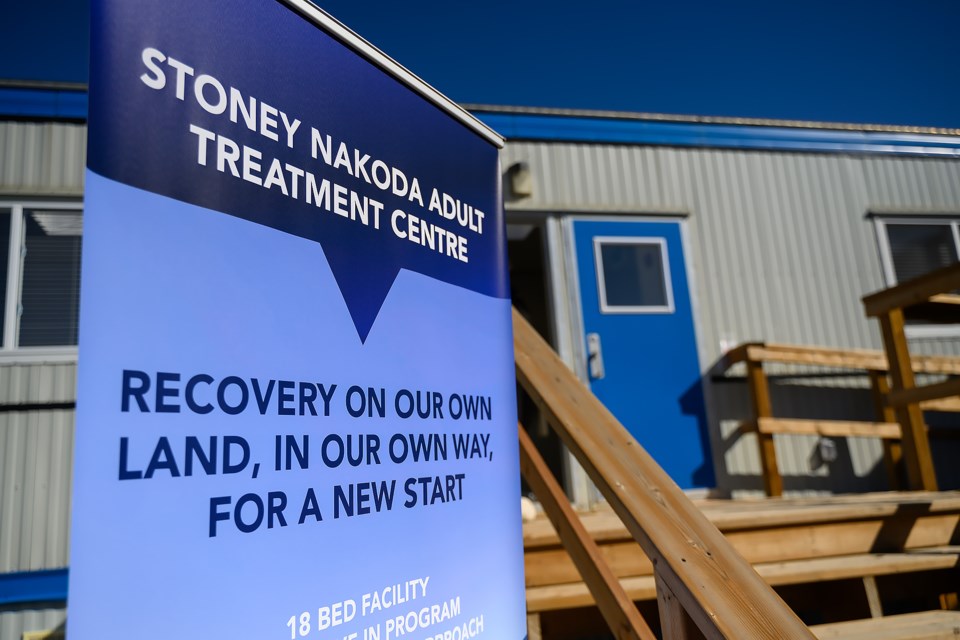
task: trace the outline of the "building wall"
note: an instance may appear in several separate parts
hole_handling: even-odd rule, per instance
[[[878,331],[863,315],[859,297],[884,286],[870,211],[931,212],[960,211],[960,161],[948,160],[579,144],[511,142],[503,153],[503,167],[524,159],[534,175],[534,196],[508,204],[508,211],[530,210],[547,214],[598,213],[655,213],[687,216],[700,334],[700,356],[705,376],[720,354],[720,340],[761,340],[843,347],[880,347]],[[61,568],[69,564],[68,531],[74,411],[61,405],[74,400],[75,364],[71,362],[19,362],[0,355],[0,405],[33,404],[29,411],[0,411],[0,572]],[[86,127],[76,124],[0,122],[0,198],[76,198],[82,194]],[[841,444],[841,464],[811,469],[816,439],[784,436],[776,441],[787,488],[797,493],[884,488],[879,442],[862,438]],[[720,485],[738,491],[759,490],[759,464],[753,439],[735,435],[734,420],[746,413],[746,390],[742,382],[736,380],[708,383],[714,453]],[[841,381],[774,385],[774,403],[784,414],[816,407],[832,417],[857,417],[871,411],[862,381]],[[0,610],[0,638],[17,638],[23,630],[50,628],[62,621],[62,608],[40,606]],[[931,339],[915,343],[916,352],[960,354],[960,340]]]
[[[86,126],[81,124],[14,122],[0,122],[0,197],[13,195],[42,196],[81,196],[86,152]]]
[[[8,610],[0,609],[0,637],[4,640],[21,640],[24,632],[33,631],[45,631],[61,629],[66,617],[66,612],[62,605],[55,603],[39,603],[39,604],[22,607],[12,607]]]
[[[662,214],[683,216],[688,224],[694,295],[700,334],[699,353],[705,377],[721,355],[721,342],[765,341],[847,348],[882,348],[878,328],[863,315],[861,296],[885,287],[872,212],[918,215],[960,211],[960,160],[894,157],[545,142],[509,142],[501,158],[505,168],[518,161],[528,162],[534,181],[533,196],[507,202],[507,212],[536,211],[548,214]],[[780,465],[789,493],[886,489],[879,441],[859,438],[840,443],[840,456],[835,464],[818,466],[814,437],[785,436],[775,439]],[[719,485],[732,490],[760,491],[760,468],[754,437],[737,435],[735,420],[747,416],[745,383],[719,381],[706,385],[711,417],[711,434]],[[774,385],[774,406],[779,416],[872,419],[872,407],[862,379],[821,379]],[[960,354],[960,339],[927,339],[913,341],[916,353]],[[837,392],[843,386],[855,388],[853,392]]]
[[[0,356],[0,405],[29,405],[28,410],[0,411],[0,573],[64,568],[69,564],[69,530],[74,424],[73,410],[62,406],[75,400],[76,362],[42,362],[18,363],[5,354]],[[79,198],[82,193],[86,148],[86,127],[78,124],[14,122],[0,122],[0,199],[43,198]],[[32,603],[28,605],[0,608],[0,639],[19,640],[24,631],[53,629],[61,625],[66,615],[62,603]]]

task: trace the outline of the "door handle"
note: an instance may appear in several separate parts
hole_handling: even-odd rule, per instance
[[[589,375],[591,380],[599,380],[605,378],[605,373],[602,352],[601,340],[598,333],[588,333],[586,337],[587,339],[587,348]]]

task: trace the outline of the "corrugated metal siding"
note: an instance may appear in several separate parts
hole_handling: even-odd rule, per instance
[[[24,632],[31,631],[44,631],[57,629],[66,619],[66,610],[62,608],[52,608],[37,607],[23,608],[19,607],[0,611],[0,640],[20,640]]]
[[[0,365],[0,404],[44,404],[76,401],[76,364],[72,362],[56,363],[8,364]]]
[[[699,347],[704,373],[719,359],[721,338],[738,342],[757,340],[853,348],[881,348],[876,322],[865,318],[860,297],[885,286],[871,212],[902,210],[906,213],[960,211],[960,162],[949,160],[675,148],[601,144],[509,142],[502,156],[503,167],[526,160],[534,178],[534,196],[508,204],[508,210],[527,210],[561,214],[686,212],[701,341]],[[776,446],[788,488],[801,492],[883,489],[887,485],[880,466],[880,443],[874,440],[856,438],[842,444],[841,459],[828,469],[811,470],[815,438],[779,437]],[[759,488],[759,466],[753,437],[735,438],[730,419],[746,415],[747,407],[743,383],[727,382],[708,385],[714,450],[721,486],[737,489]],[[870,398],[807,386],[774,391],[777,414],[811,418],[812,407],[824,417],[871,418]],[[914,339],[916,352],[960,355],[960,339]],[[839,387],[845,383],[835,381],[825,387]]]
[[[68,563],[68,540],[74,430],[74,413],[72,409],[44,409],[43,404],[69,402],[75,399],[76,365],[69,363],[0,366],[0,404],[31,404],[31,409],[0,412],[0,546],[0,572],[26,571],[65,567]]]
[[[534,174],[535,196],[512,206],[556,213],[615,211],[689,213],[690,253],[701,334],[701,359],[705,372],[720,355],[720,338],[752,339],[846,347],[880,347],[878,332],[863,316],[859,297],[883,286],[875,235],[867,211],[902,209],[912,214],[927,209],[960,211],[960,162],[947,160],[861,157],[583,144],[513,142],[503,152],[504,168],[518,160],[526,160]],[[67,565],[73,412],[66,410],[0,413],[0,571],[58,568]],[[82,189],[85,148],[85,126],[59,123],[0,122],[0,194],[79,195]],[[884,488],[878,441],[855,438],[842,445],[839,464],[817,467],[815,438],[782,437],[776,445],[789,490],[799,493]],[[746,388],[740,381],[707,385],[713,421],[712,435],[720,485],[739,491],[757,491],[760,485],[757,452],[752,436],[736,436],[733,420],[746,414]],[[44,403],[73,400],[75,366],[71,364],[0,366],[0,403]],[[784,414],[803,414],[814,408],[832,417],[856,417],[870,412],[869,399],[862,390],[841,394],[836,389],[774,383],[775,406]],[[52,611],[0,614],[0,638],[17,637],[21,630],[55,627],[63,613]],[[960,339],[915,339],[916,352],[960,354]]]
[[[0,122],[0,195],[18,194],[31,195],[80,195],[82,191],[86,151],[86,127],[80,124],[15,122]]]

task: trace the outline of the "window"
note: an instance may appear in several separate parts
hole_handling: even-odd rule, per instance
[[[960,217],[954,218],[915,219],[907,218],[878,218],[876,222],[881,259],[887,285],[892,286],[957,262],[960,258]],[[912,335],[944,335],[957,333],[957,327],[932,326],[918,326],[916,321],[906,320]]]
[[[889,251],[890,269],[887,274],[889,285],[908,280],[949,265],[958,261],[958,221],[915,222],[890,220],[882,222]]]
[[[606,313],[672,313],[674,309],[666,244],[662,238],[610,237],[595,237],[594,245],[601,312]]]
[[[0,203],[0,247],[6,247],[5,259],[0,259],[0,322],[2,326],[2,341],[0,352],[21,351],[43,347],[71,347],[77,344],[78,329],[82,213],[76,204],[56,203]]]

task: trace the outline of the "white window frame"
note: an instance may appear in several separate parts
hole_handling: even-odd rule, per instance
[[[7,281],[2,340],[0,344],[0,363],[20,362],[24,363],[41,362],[76,362],[78,350],[76,345],[32,347],[23,347],[15,346],[18,338],[21,309],[20,298],[21,294],[24,257],[24,211],[36,209],[59,211],[83,212],[83,203],[79,200],[50,201],[22,199],[0,199],[0,210],[10,211],[10,225],[9,244],[7,248]]]
[[[598,294],[601,314],[671,314],[675,312],[672,282],[666,239],[661,237],[617,236],[595,236],[593,240],[595,269],[597,276]],[[605,285],[605,278],[601,250],[602,245],[612,245],[612,244],[635,245],[659,245],[660,251],[661,263],[666,294],[666,305],[622,306],[612,306],[607,303]]]
[[[882,268],[886,285],[890,287],[898,285],[886,225],[891,224],[931,225],[950,226],[958,255],[960,255],[960,211],[956,215],[935,217],[883,215],[874,218],[874,222]],[[960,338],[960,324],[948,325],[931,325],[909,325],[905,327],[905,332],[908,338]]]

